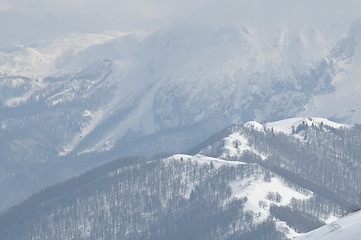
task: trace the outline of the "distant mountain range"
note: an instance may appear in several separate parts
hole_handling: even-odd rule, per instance
[[[361,128],[336,123],[320,118],[294,118],[265,124],[253,121],[240,125],[233,125],[214,135],[186,153],[155,158],[123,158],[91,170],[81,175],[43,190],[0,216],[0,235],[6,239],[199,239],[291,239],[302,233],[313,230],[327,223],[331,223],[352,208],[359,200],[361,176]],[[344,226],[343,220],[339,220],[339,225]]]
[[[142,33],[109,32],[101,34],[71,34],[49,41],[23,46],[15,45],[0,51],[0,148],[1,152],[0,171],[0,191],[5,193],[0,195],[0,211],[4,211],[39,190],[119,157],[141,155],[146,157],[165,152],[175,153],[183,152],[229,125],[253,120],[267,122],[298,116],[319,116],[349,124],[360,122],[360,89],[359,85],[361,24],[357,23],[350,26],[340,25],[305,28],[248,26],[226,27],[215,29],[177,25],[156,32],[148,36]]]

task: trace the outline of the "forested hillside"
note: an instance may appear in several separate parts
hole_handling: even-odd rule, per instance
[[[120,159],[40,192],[0,216],[0,236],[10,240],[15,239],[250,239],[290,239],[304,232],[308,232],[336,219],[358,202],[359,186],[361,179],[361,164],[360,159],[361,136],[359,128],[336,124],[324,119],[293,119],[267,124],[252,122],[241,125],[234,125],[215,135],[186,154],[148,158],[130,158]]]

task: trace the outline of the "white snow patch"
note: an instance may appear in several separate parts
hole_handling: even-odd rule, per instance
[[[266,128],[270,130],[272,127],[274,131],[279,133],[281,132],[287,134],[292,134],[292,130],[293,128],[297,128],[297,126],[301,125],[304,123],[310,126],[313,124],[317,126],[318,126],[322,123],[331,127],[336,128],[348,128],[351,126],[344,124],[336,123],[329,120],[325,118],[308,118],[302,117],[304,118],[291,118],[269,123],[266,123]]]
[[[244,125],[244,127],[251,128],[253,129],[262,132],[260,131],[264,131],[264,126],[261,124],[255,121],[248,121],[250,122],[246,122]]]
[[[86,109],[85,111],[84,109],[83,117],[87,117],[87,116],[91,117],[92,116],[92,112]]]
[[[232,134],[225,138],[224,139],[224,148],[225,150],[221,157],[221,158],[225,158],[229,156],[231,157],[238,156],[242,155],[245,151],[249,151],[259,155],[264,161],[268,156],[259,152],[254,148],[248,144],[248,139],[239,132],[237,132]]]
[[[16,79],[11,79],[11,84],[12,88],[16,88],[26,83],[25,82],[22,78],[14,78]]]
[[[323,220],[326,224],[329,224],[338,220],[339,218],[339,217],[332,215],[331,215],[327,217]]]
[[[57,154],[60,156],[64,156],[69,154],[83,139],[85,137],[94,129],[103,118],[103,114],[102,110],[98,110],[92,113],[88,110],[85,110],[83,117],[91,118],[90,119],[90,120],[85,122],[82,127],[80,131],[70,142],[70,143],[63,147],[63,151],[62,151]]]
[[[5,101],[5,106],[10,107],[14,107],[19,105],[23,102],[25,102],[32,96],[33,92],[34,91],[29,91],[22,95],[23,96],[11,98]]]
[[[117,89],[117,93],[115,97],[104,109],[105,116],[109,115],[113,112],[115,108],[121,105],[125,106],[134,104],[135,99],[129,98],[128,93],[137,93],[142,96],[141,100],[135,108],[116,126],[103,137],[93,146],[82,151],[80,154],[87,152],[100,151],[106,151],[111,149],[115,144],[117,140],[118,140],[126,134],[129,129],[147,135],[156,132],[160,128],[154,121],[154,111],[153,107],[154,99],[159,89],[163,87],[168,80],[167,78],[158,79],[155,84],[147,82],[145,77],[133,76],[126,76],[123,78],[128,82],[119,81],[119,76],[115,74],[113,75],[115,86]],[[163,75],[170,75],[166,71],[171,71],[167,69]]]
[[[13,79],[8,79],[0,83],[0,88],[4,85],[8,85],[10,83],[11,87],[14,88],[24,85],[27,83],[26,81],[28,81],[28,85],[29,86],[25,86],[26,92],[24,93],[20,96],[12,97],[5,100],[4,101],[4,105],[8,107],[14,107],[19,105],[23,102],[26,102],[34,93],[36,91],[43,88],[48,85],[38,79],[34,78],[29,79],[29,80],[25,80],[20,78],[17,78]]]
[[[232,201],[232,199],[239,199],[247,197],[247,201],[244,206],[244,211],[251,211],[255,213],[255,222],[258,223],[262,222],[266,220],[270,214],[269,210],[272,203],[278,206],[285,206],[289,204],[293,198],[301,200],[305,200],[309,199],[312,195],[311,191],[307,195],[298,192],[287,185],[284,181],[277,177],[270,178],[270,181],[265,181],[263,175],[258,178],[249,178],[231,182],[229,185],[232,190],[232,197],[227,201]],[[280,197],[276,200],[266,196],[270,194],[279,194]]]
[[[124,94],[118,93],[119,97],[114,98],[111,102],[104,106],[100,109],[94,112],[87,110],[82,114],[85,119],[82,127],[80,132],[74,136],[70,143],[63,147],[64,151],[58,154],[61,155],[66,155],[73,151],[74,148],[93,130],[98,126],[119,107],[122,102],[125,106],[129,103],[124,100],[127,98]],[[100,139],[97,143],[90,147],[78,152],[78,155],[85,153],[96,151],[102,152],[110,150],[114,145],[117,139],[121,138],[128,130],[124,125],[131,125],[130,121],[134,119],[127,120],[120,122],[118,126],[113,129],[104,137]],[[57,94],[48,99],[59,98],[55,101],[64,101],[72,98],[75,93],[70,91],[67,89]],[[116,81],[120,82],[119,85],[122,83],[119,79],[119,75],[114,75],[109,78],[110,84],[111,86],[114,82],[111,81]],[[104,77],[106,73],[103,73],[98,79],[94,81],[97,82]],[[124,90],[124,87],[120,89]],[[58,102],[53,102],[53,104]]]
[[[60,103],[66,102],[70,102],[75,96],[76,93],[72,90],[75,90],[73,89],[68,88],[64,90],[53,95],[49,97],[48,97],[47,101],[52,103],[50,104],[53,106],[54,106]]]
[[[282,232],[284,232],[289,239],[294,238],[298,236],[300,236],[300,234],[295,231],[295,230],[288,226],[286,222],[282,221],[278,221],[277,219],[276,224],[276,229]]]
[[[206,164],[211,164],[211,162],[216,169],[224,165],[245,165],[246,163],[238,161],[229,161],[211,157],[206,156],[199,154],[198,154],[194,156],[183,154],[178,154],[171,156],[168,160],[172,159],[175,160],[189,160],[193,162],[196,162],[201,165]]]

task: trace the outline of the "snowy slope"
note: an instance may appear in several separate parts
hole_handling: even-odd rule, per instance
[[[274,133],[282,133],[304,141],[305,134],[308,128],[315,127],[322,130],[329,131],[328,129],[350,129],[351,125],[337,123],[324,118],[294,118],[284,119],[279,121],[262,124],[256,121],[250,121],[243,124],[237,128],[229,136],[222,138],[222,149],[221,147],[222,154],[216,156],[222,159],[236,158],[246,153],[251,153],[259,156],[262,160],[266,160],[269,156],[269,153],[257,151],[257,143],[250,143],[247,135],[242,128],[252,129],[263,133],[266,131],[274,131]],[[200,151],[201,154],[209,154],[215,146],[208,146]]]
[[[313,126],[322,129],[327,130],[331,128],[336,129],[349,129],[353,126],[346,124],[342,124],[331,121],[325,118],[318,118],[310,117],[306,118],[304,117],[302,118],[294,118],[284,119],[279,121],[262,124],[255,121],[251,121],[244,124],[245,127],[257,130],[258,131],[271,130],[277,133],[281,133],[294,136],[302,140],[305,138],[305,132],[308,128]]]
[[[275,171],[287,179],[286,180],[277,175],[270,177],[262,174],[236,180],[229,184],[232,190],[232,198],[237,199],[247,198],[244,207],[244,211],[252,212],[254,222],[262,223],[274,215],[278,210],[289,217],[274,218],[277,227],[286,233],[289,238],[297,237],[302,230],[298,226],[300,220],[295,223],[291,216],[296,213],[286,213],[290,207],[303,201],[306,205],[312,202],[321,195],[331,197],[335,203],[340,204],[345,210],[351,205],[338,197],[353,201],[356,196],[353,191],[358,191],[360,178],[359,172],[360,166],[359,159],[350,152],[339,152],[340,147],[356,143],[352,139],[349,143],[347,139],[354,130],[350,125],[337,123],[324,118],[291,118],[274,122],[261,124],[255,121],[251,121],[241,125],[235,125],[229,128],[227,134],[217,141],[210,141],[211,144],[200,150],[200,154],[210,156],[228,161],[243,161],[251,156],[252,161],[248,164],[256,163],[271,171]],[[306,226],[321,226],[325,223],[329,223],[337,219],[339,213],[331,211],[318,215],[316,221]],[[294,182],[301,185],[304,189],[297,191],[288,184]],[[308,181],[312,179],[317,182],[317,186],[313,186]],[[347,178],[355,180],[345,180],[344,172],[349,173]],[[342,185],[346,186],[342,191],[340,187],[331,186]],[[332,189],[336,194],[330,192],[325,189]],[[330,140],[329,146],[325,143]],[[326,144],[322,149],[319,147]],[[297,144],[298,148],[292,145]],[[324,167],[329,165],[333,167]],[[350,191],[346,189],[355,189]]]
[[[331,121],[325,118],[315,118],[311,117],[313,118],[291,118],[269,123],[266,123],[265,126],[268,129],[272,129],[276,132],[281,132],[285,134],[292,134],[292,130],[296,130],[298,126],[303,125],[313,126],[312,125],[312,124],[318,127],[322,124],[322,125],[326,125],[330,127],[338,129],[339,128],[350,128],[351,126],[346,124],[342,124]]]
[[[216,168],[218,168],[225,165],[242,165],[247,164],[242,162],[236,161],[228,161],[221,159],[205,156],[198,154],[193,156],[184,154],[177,154],[172,156],[166,160],[186,160],[199,163],[200,164],[211,164]]]
[[[332,81],[332,84],[335,88],[335,90],[329,93],[317,96],[313,96],[310,101],[306,106],[304,111],[299,114],[301,116],[308,116],[313,115],[336,119],[349,123],[357,123],[361,122],[360,100],[361,94],[360,76],[361,70],[361,44],[360,39],[361,33],[360,22],[353,24],[349,33],[327,56],[327,61],[334,64],[334,68],[335,76]]]
[[[263,159],[267,158],[267,156],[259,152],[251,146],[250,146],[246,137],[240,132],[236,132],[227,137],[223,139],[224,143],[224,150],[222,155],[221,158],[232,157],[240,156],[241,155],[246,151],[248,151],[260,156]]]
[[[67,63],[71,58],[77,56],[91,47],[102,45],[113,41],[118,38],[126,36],[132,33],[116,32],[107,32],[100,34],[71,34],[62,36],[52,41],[42,42],[28,46],[18,46],[12,51],[0,51],[0,72],[5,75],[13,75],[21,77],[26,77],[37,78],[40,80],[48,76],[66,74],[80,69],[91,62],[101,58],[101,56],[93,56],[93,59],[87,59],[86,56],[76,66],[72,61],[72,66]]]
[[[259,171],[260,172],[245,178],[239,178],[228,183],[231,190],[231,194],[224,203],[224,207],[232,202],[232,201],[246,199],[244,204],[243,211],[247,213],[251,212],[253,217],[252,222],[257,225],[267,221],[271,218],[275,221],[276,229],[281,232],[285,233],[288,238],[292,238],[299,235],[296,231],[285,222],[273,217],[270,211],[270,206],[278,206],[280,207],[291,206],[291,201],[308,201],[314,194],[306,189],[299,189],[297,190],[279,176],[276,175],[267,177],[265,172]],[[164,160],[167,163],[172,164],[172,161],[178,160],[185,163],[190,161],[196,163],[201,166],[213,164],[213,171],[218,171],[221,167],[230,166],[246,165],[246,163],[238,161],[230,161],[219,158],[209,157],[199,154],[193,156],[182,154],[176,154]],[[184,198],[189,199],[191,191],[195,190],[199,182],[190,182]],[[224,148],[228,148],[226,144]],[[238,153],[239,157],[242,153]],[[179,174],[187,174],[186,172]]]
[[[270,213],[270,206],[286,206],[290,204],[292,199],[296,200],[307,201],[312,195],[311,191],[306,194],[308,195],[296,191],[286,184],[284,180],[277,176],[271,178],[265,181],[265,176],[261,176],[253,177],[255,176],[249,178],[231,182],[229,185],[232,190],[232,195],[230,200],[248,198],[244,206],[244,211],[250,211],[254,213],[253,221],[258,224],[262,223],[272,216]],[[300,235],[295,230],[288,226],[286,222],[276,219],[275,220],[276,226],[280,231],[284,231],[289,238],[290,238]]]
[[[361,212],[356,212],[340,219],[334,222],[324,226],[311,232],[304,234],[294,240],[342,240],[356,240],[360,239],[361,233]]]

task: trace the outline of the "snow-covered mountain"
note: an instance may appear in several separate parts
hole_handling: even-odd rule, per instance
[[[283,240],[290,239],[328,223],[346,231],[344,220],[338,220],[337,225],[331,224],[359,200],[359,184],[361,180],[361,132],[360,128],[339,124],[320,118],[294,118],[263,124],[254,121],[239,125],[234,125],[216,134],[187,153],[155,158],[123,158],[91,170],[77,177],[50,187],[34,195],[27,200],[0,215],[0,235],[6,239],[123,239],[271,239]],[[324,229],[315,232],[324,233]]]
[[[361,212],[356,212],[329,224],[297,238],[294,240],[341,240],[339,239],[346,240],[356,240],[360,238],[361,232]]]
[[[348,85],[356,91],[358,82],[350,74],[360,66],[358,57],[360,24],[355,24],[350,27],[340,25],[306,28],[248,26],[226,27],[215,29],[177,25],[151,34],[110,32],[101,34],[74,34],[61,37],[52,41],[38,43],[27,46],[14,46],[0,51],[0,147],[2,154],[0,165],[0,190],[7,193],[1,199],[0,211],[47,185],[74,175],[120,156],[131,155],[151,155],[163,152],[181,152],[197,144],[214,133],[232,124],[251,120],[272,121],[295,116],[327,116],[351,124],[359,121],[361,114],[355,107],[358,97],[342,99],[343,104],[327,112],[329,105],[320,105],[318,99],[332,95],[335,100],[345,92],[338,86]]]

